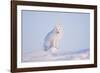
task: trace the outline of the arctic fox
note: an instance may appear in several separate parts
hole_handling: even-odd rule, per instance
[[[59,50],[59,44],[61,39],[63,35],[63,29],[61,24],[56,24],[55,28],[47,34],[44,40],[44,49],[45,51],[50,50],[53,52],[55,52],[58,48]]]

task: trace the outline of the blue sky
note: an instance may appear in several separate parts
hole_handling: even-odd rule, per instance
[[[21,35],[22,41],[22,47],[23,51],[27,52],[28,51],[43,50],[43,44],[45,36],[53,29],[58,22],[58,18],[61,25],[62,24],[64,30],[64,34],[62,40],[61,38],[60,47],[60,51],[67,51],[67,52],[71,51],[75,51],[89,48],[90,44],[89,46],[90,42],[89,44],[90,38],[90,14],[88,13],[77,13],[73,12],[75,13],[67,12],[69,13],[65,12],[54,12],[38,11],[34,11],[30,10],[32,11],[23,10],[22,13],[22,28],[21,32],[24,34]]]

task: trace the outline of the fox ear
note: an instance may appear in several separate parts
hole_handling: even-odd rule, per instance
[[[60,18],[57,18],[57,22],[55,26],[56,27],[62,26],[61,25]]]
[[[60,22],[59,24],[56,24],[56,28],[57,27],[61,26]]]

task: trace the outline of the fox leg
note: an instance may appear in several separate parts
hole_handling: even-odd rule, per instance
[[[56,45],[56,41],[54,40],[53,39],[52,44],[51,51],[53,55],[55,54],[57,50]]]
[[[52,42],[52,47],[56,48],[56,41],[54,39]]]
[[[52,46],[52,47],[56,48],[57,50],[59,46],[59,42],[56,38],[54,41],[53,39]]]
[[[59,46],[59,41],[60,40],[56,39],[55,44],[55,48],[57,48],[58,50]]]

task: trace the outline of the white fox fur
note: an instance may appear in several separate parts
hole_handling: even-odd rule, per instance
[[[57,24],[53,30],[46,35],[44,42],[44,46],[45,50],[51,50],[53,52],[59,48],[59,44],[61,39],[63,35],[63,29],[61,24]]]

